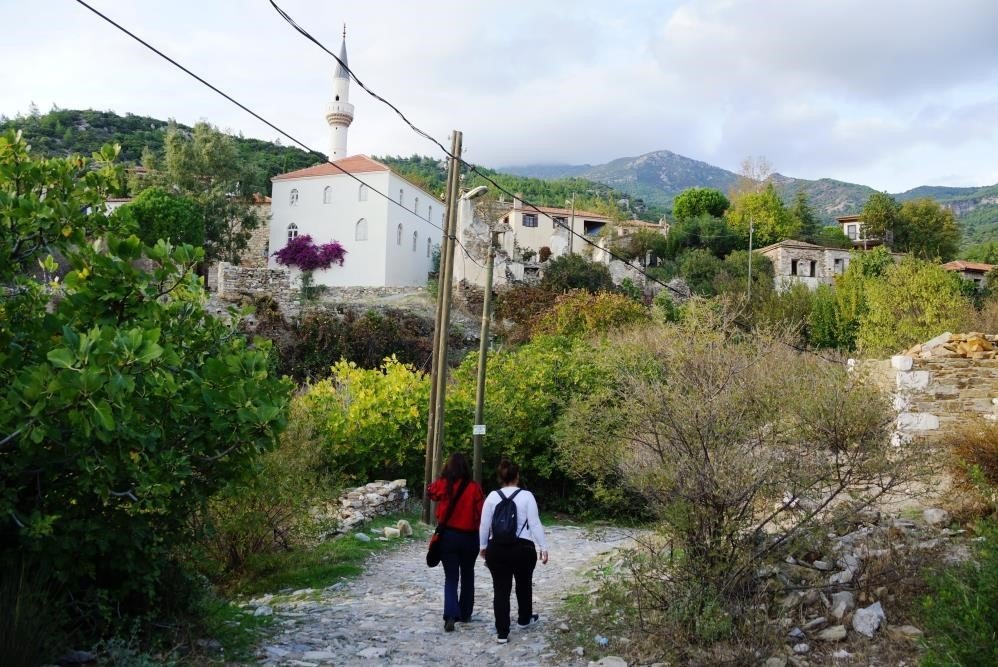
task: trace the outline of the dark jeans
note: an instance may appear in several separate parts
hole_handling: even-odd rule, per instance
[[[510,612],[510,595],[514,580],[517,602],[518,620],[519,624],[528,624],[532,616],[532,575],[538,559],[534,542],[520,538],[514,544],[506,546],[489,544],[486,554],[486,564],[492,575],[494,594],[493,604],[497,634],[501,638],[508,637],[511,623]]]
[[[441,536],[441,560],[445,575],[444,598],[444,619],[467,620],[471,616],[474,603],[474,569],[479,550],[477,532],[465,532],[444,527]],[[460,581],[460,594],[457,592]]]

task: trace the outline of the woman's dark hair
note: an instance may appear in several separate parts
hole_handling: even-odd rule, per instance
[[[508,484],[518,479],[519,475],[519,466],[506,458],[503,458],[500,462],[497,468],[497,475],[498,481],[502,484]]]
[[[471,480],[471,472],[469,464],[465,456],[459,452],[454,452],[447,460],[442,470],[441,476],[448,481],[448,486],[452,486],[456,481],[464,479]]]

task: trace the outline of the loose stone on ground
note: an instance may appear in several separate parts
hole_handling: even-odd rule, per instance
[[[491,578],[481,559],[477,561],[475,573],[475,610],[470,623],[458,623],[455,633],[443,633],[443,568],[429,568],[425,566],[425,540],[414,541],[395,551],[372,556],[360,577],[300,596],[268,598],[278,630],[258,651],[258,660],[271,667],[309,664],[425,666],[474,664],[481,666],[590,664],[583,655],[557,656],[548,643],[548,635],[564,632],[568,625],[558,614],[565,594],[577,587],[589,563],[598,555],[632,542],[625,531],[608,529],[598,539],[582,528],[555,526],[548,529],[551,560],[547,566],[538,564],[534,574],[534,612],[540,614],[541,623],[524,630],[513,627],[508,645],[497,645],[492,608]],[[515,595],[510,604],[515,615]]]

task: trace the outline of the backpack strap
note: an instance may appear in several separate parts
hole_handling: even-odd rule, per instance
[[[522,532],[527,526],[527,519],[525,519],[523,524],[519,530],[516,534],[517,539]],[[517,490],[510,495],[508,499],[512,501],[515,497],[523,489],[517,488]],[[497,491],[501,497],[505,500],[507,499],[501,492],[498,488]]]

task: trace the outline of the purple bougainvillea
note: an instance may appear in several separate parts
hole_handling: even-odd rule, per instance
[[[312,271],[318,269],[329,269],[334,263],[343,266],[345,256],[347,252],[339,242],[335,241],[318,246],[314,244],[310,235],[300,235],[289,241],[287,245],[273,254],[279,264],[296,267],[303,271]]]

